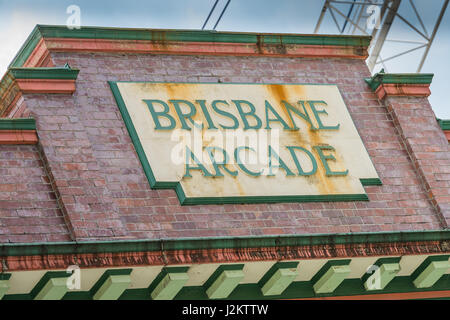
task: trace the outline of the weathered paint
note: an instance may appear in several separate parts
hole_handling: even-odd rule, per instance
[[[0,130],[0,145],[3,144],[36,144],[38,141],[38,137],[36,131],[37,130]]]
[[[150,185],[155,188],[170,187],[176,189],[181,202],[194,203],[263,202],[272,200],[281,201],[284,196],[287,201],[317,201],[362,200],[366,198],[360,179],[379,179],[376,172],[354,125],[337,87],[332,85],[216,84],[119,82],[111,86],[136,148],[149,177]],[[234,177],[226,173],[222,176],[209,178],[197,171],[186,177],[185,164],[186,153],[182,136],[189,133],[191,141],[196,134],[203,138],[199,145],[186,143],[192,151],[210,173],[215,171],[204,148],[210,146],[223,148],[231,158],[241,144],[225,139],[227,134],[238,132],[238,137],[255,136],[254,141],[250,145],[258,155],[256,165],[244,163],[251,172],[263,170],[264,174],[250,174],[233,162],[226,168],[238,173]],[[267,162],[267,145],[274,145],[275,151],[294,173],[297,169],[293,157],[287,150],[286,146],[301,147],[309,151],[317,166],[317,172],[312,175],[293,174],[289,178],[282,168],[272,175]],[[306,101],[325,101],[324,105],[316,106],[318,110],[326,109],[327,115],[318,120],[312,105],[305,101],[304,106],[311,119],[311,124],[294,115],[297,130],[287,129],[279,124],[269,123],[268,117],[273,121],[274,115],[265,116],[266,102],[287,123],[294,127],[287,110],[283,107],[283,100],[294,106],[299,100]],[[196,115],[192,120],[203,122],[203,129],[197,129],[191,124],[192,130],[182,123],[171,103],[172,99],[189,101],[196,109]],[[245,118],[233,106],[233,101],[248,101],[256,107],[254,115],[261,119],[259,129],[246,131],[243,126]],[[146,103],[147,98],[165,102],[171,119],[170,130],[160,130],[156,122],[159,117],[154,115]],[[331,145],[336,160],[329,163],[333,171],[344,172],[348,169],[350,173],[330,176],[315,148]],[[222,100],[220,108],[233,116],[233,120],[218,113],[212,106],[213,100]],[[306,173],[309,169],[311,159],[300,153],[299,161]],[[209,119],[197,104],[198,99],[204,100]],[[161,117],[162,127],[169,125],[166,117]],[[210,126],[210,120],[219,131],[206,129]],[[248,120],[250,127],[255,125],[252,115]],[[266,138],[267,144],[261,145],[260,135]],[[222,130],[220,126],[233,126],[232,130]],[[216,133],[221,134],[220,141],[214,141]],[[322,121],[324,128],[339,128],[320,131]],[[173,158],[174,153],[179,156],[179,160]],[[279,148],[273,143],[279,143]]]
[[[244,274],[242,270],[223,270],[222,272],[212,284],[207,288],[206,293],[210,299],[220,299],[227,298],[231,293],[237,286],[244,277]]]
[[[448,260],[444,261],[431,261],[425,269],[414,279],[413,284],[418,288],[424,288],[431,287],[450,267],[450,263]]]
[[[9,284],[9,280],[7,279],[5,280],[0,278],[0,301],[3,297],[8,291],[10,287]]]
[[[168,272],[165,276],[151,293],[152,299],[157,300],[169,300],[173,299],[176,295],[182,288],[187,281],[188,277],[186,273],[176,272],[178,273],[172,273]]]
[[[16,82],[18,86],[22,93],[60,93],[71,94],[76,91],[75,80],[69,80],[47,79],[17,79]]]
[[[316,293],[331,293],[343,282],[350,272],[350,269],[348,265],[337,265],[335,266],[333,265],[328,268],[328,270],[314,283],[313,288]]]
[[[431,92],[428,84],[412,84],[414,85],[408,84],[382,84],[376,89],[375,93],[380,100],[384,99],[385,95],[404,96],[421,96],[425,97],[430,96]]]
[[[131,282],[130,275],[110,275],[94,295],[93,298],[95,300],[117,300],[120,296],[129,286]]]
[[[23,65],[23,67],[52,67],[54,66],[53,62],[50,57],[50,52],[47,47],[46,43],[42,37],[28,58]]]
[[[297,275],[298,273],[296,269],[288,268],[280,268],[274,273],[270,279],[268,279],[266,283],[264,283],[261,289],[262,293],[266,296],[275,295],[279,295],[290,285]]]
[[[399,263],[386,263],[378,267],[369,278],[365,281],[364,286],[367,290],[381,290],[385,288],[390,281],[392,281],[397,274],[400,270],[400,266]]]
[[[304,246],[277,246],[271,247],[237,248],[192,250],[176,250],[133,252],[98,253],[52,254],[8,256],[3,257],[5,270],[12,271],[54,269],[65,269],[68,265],[77,264],[82,268],[135,266],[172,264],[174,265],[208,263],[221,263],[274,260],[290,260],[357,257],[410,255],[450,253],[450,245],[448,241],[411,241],[407,242],[392,242],[345,244],[327,244]]]
[[[67,293],[68,289],[66,282],[67,282],[68,276],[67,278],[61,277],[57,277],[59,278],[50,278],[40,291],[34,298],[34,300],[59,300]]]
[[[46,49],[52,52],[114,52],[121,53],[126,52],[130,53],[177,54],[206,55],[260,56],[287,57],[312,57],[316,58],[331,57],[362,59],[366,59],[368,56],[366,48],[359,48],[344,46],[310,45],[285,44],[281,45],[264,44],[262,45],[247,43],[230,43],[200,42],[153,41],[137,40],[118,40],[96,39],[48,38],[44,40]],[[39,52],[35,55],[45,56],[49,53]]]

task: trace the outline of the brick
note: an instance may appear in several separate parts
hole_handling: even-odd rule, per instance
[[[449,207],[446,202],[450,169],[448,149],[438,143],[440,137],[429,111],[422,111],[427,99],[396,97],[389,109],[379,102],[362,79],[370,75],[364,62],[344,59],[293,59],[253,57],[184,56],[72,53],[51,53],[55,64],[62,65],[68,61],[73,66],[81,69],[74,98],[68,96],[40,95],[25,95],[26,102],[36,118],[43,151],[47,158],[49,177],[44,179],[39,172],[30,172],[29,176],[38,176],[41,184],[54,181],[55,196],[61,204],[60,220],[64,226],[63,216],[67,217],[72,236],[80,240],[107,239],[125,235],[135,238],[233,236],[321,233],[338,232],[367,232],[433,229],[441,227],[439,218],[426,192],[428,184],[433,199],[447,211]],[[365,187],[371,202],[314,203],[181,206],[173,190],[151,190],[106,80],[120,80],[163,81],[213,81],[276,83],[337,83],[362,138],[384,185]],[[31,204],[31,200],[21,201],[19,205],[8,200],[2,208],[12,216],[37,217],[59,209],[55,200],[47,199],[49,204]],[[0,173],[9,176],[23,174],[23,168],[10,167],[14,163],[5,163],[6,169],[0,164]],[[8,161],[16,160],[15,149],[8,149]],[[60,236],[53,234],[42,234],[43,241]],[[0,197],[11,198],[11,191],[0,191]],[[35,188],[40,197],[48,197],[43,189]],[[422,177],[417,177],[417,165],[422,166]],[[393,112],[394,107],[398,112],[398,117]],[[405,139],[410,139],[410,143],[405,145]]]

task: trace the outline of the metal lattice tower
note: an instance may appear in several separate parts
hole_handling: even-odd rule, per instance
[[[321,13],[314,31],[317,34],[327,11],[334,22],[340,34],[354,34],[372,35],[372,40],[369,47],[369,56],[367,63],[372,73],[377,65],[382,65],[387,72],[385,62],[397,58],[417,50],[423,50],[416,72],[420,72],[427,57],[430,49],[449,2],[449,0],[443,0],[427,1],[429,5],[431,3],[441,5],[438,17],[434,24],[431,33],[428,32],[422,18],[421,14],[413,0],[404,0],[410,7],[414,13],[415,18],[415,22],[406,19],[404,14],[399,11],[402,0],[350,0],[346,1],[332,0],[325,0]],[[396,18],[400,20],[407,25],[412,37],[419,39],[413,40],[392,39],[388,38],[393,23]],[[414,47],[400,52],[387,58],[381,58],[381,52],[386,42],[407,44],[414,45]]]

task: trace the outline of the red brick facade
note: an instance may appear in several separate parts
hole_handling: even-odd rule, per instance
[[[394,231],[411,230],[435,230],[445,227],[448,222],[448,177],[448,144],[436,121],[426,98],[390,98],[383,105],[364,81],[370,74],[363,60],[331,58],[312,59],[306,58],[158,55],[147,55],[104,53],[51,53],[53,65],[69,65],[80,69],[74,95],[24,94],[25,103],[31,115],[36,119],[39,143],[56,199],[52,205],[60,207],[73,240],[201,237]],[[362,139],[384,185],[365,187],[370,201],[363,202],[299,203],[243,205],[209,205],[181,206],[173,190],[152,190],[149,186],[108,84],[107,80],[186,82],[314,83],[333,83],[337,84]],[[430,190],[433,201],[427,196]],[[22,206],[19,199],[16,206]]]
[[[371,76],[365,62],[370,38],[357,36],[289,35],[138,29],[84,28],[72,30],[56,26],[37,26],[0,81],[0,290],[0,299],[160,299],[159,288],[168,289],[166,299],[271,298],[287,299],[308,298],[428,298],[449,296],[450,218],[450,151],[448,136],[450,120],[437,120],[428,101],[433,74],[388,74],[381,72]],[[362,180],[366,194],[359,201],[200,205],[180,205],[179,190],[150,188],[147,166],[137,154],[142,151],[125,124],[129,120],[115,89],[108,81],[184,82],[191,83],[336,84],[378,175]],[[235,270],[241,279],[227,295],[219,296],[210,293],[225,270]],[[383,288],[371,288],[373,268],[387,266],[393,270]],[[64,279],[68,266],[82,269],[83,280],[80,288],[73,290]],[[276,271],[288,270],[282,282],[291,283],[281,291],[263,290],[274,278]],[[186,282],[180,286],[166,286],[166,275],[177,272]],[[326,274],[336,275],[333,266],[340,266],[346,276],[328,282]],[[108,287],[114,276],[119,276],[125,285]],[[330,198],[295,198],[299,200],[336,200]],[[167,180],[161,187],[174,186]]]
[[[55,199],[55,195],[50,184],[37,148],[33,145],[0,145],[0,242],[4,243],[13,242],[45,242],[66,241],[70,240],[69,233]]]

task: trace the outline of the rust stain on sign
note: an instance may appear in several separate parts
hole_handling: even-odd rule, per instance
[[[216,199],[227,202],[226,198],[233,198],[275,202],[271,197],[282,200],[317,201],[326,199],[347,200],[368,199],[359,179],[378,179],[377,174],[353,123],[337,87],[332,85],[262,84],[194,83],[118,83],[119,90],[136,131],[140,140],[156,181],[166,185],[179,183],[186,198]],[[172,137],[175,130],[189,137],[182,141],[177,141]],[[178,162],[173,159],[174,149],[180,150],[184,157]],[[166,106],[164,110],[158,109],[150,103],[145,103],[150,99]],[[185,145],[188,140],[195,145]],[[198,136],[200,145],[195,146]]]

